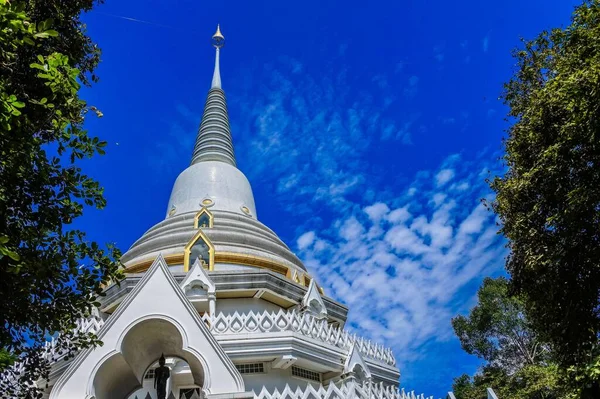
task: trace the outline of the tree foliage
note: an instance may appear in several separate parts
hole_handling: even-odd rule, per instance
[[[518,67],[514,76],[506,85],[504,96],[513,123],[506,139],[504,160],[507,167],[505,175],[494,179],[490,185],[497,195],[491,206],[501,220],[501,231],[508,239],[510,254],[506,264],[514,288],[523,298],[536,331],[552,344],[557,359],[563,367],[578,367],[595,362],[600,330],[600,10],[600,0],[587,0],[575,10],[570,26],[542,33],[515,52]]]
[[[524,399],[562,399],[572,398],[563,386],[562,375],[556,364],[547,365],[528,365],[510,375],[499,367],[484,366],[481,371],[472,377],[465,374],[455,379],[453,386],[453,392],[457,399],[487,399],[486,389],[491,386],[499,398]]]
[[[508,281],[503,278],[494,279],[486,278],[478,293],[478,303],[471,311],[468,317],[460,315],[452,319],[452,324],[464,350],[470,354],[476,355],[494,366],[510,372],[520,369],[526,365],[534,365],[548,355],[547,347],[540,342],[525,316],[523,303],[519,298],[508,295]]]
[[[48,376],[50,360],[42,356],[44,342],[50,334],[61,333],[57,346],[68,353],[99,342],[93,335],[74,336],[73,329],[77,320],[89,314],[105,282],[120,279],[118,250],[111,246],[104,250],[97,243],[86,240],[84,232],[70,227],[73,220],[82,215],[85,206],[105,207],[103,191],[99,183],[84,174],[78,165],[81,159],[104,153],[105,142],[90,136],[83,127],[86,115],[91,111],[99,113],[79,97],[80,81],[86,83],[94,81],[93,71],[98,62],[99,51],[85,32],[79,18],[81,12],[91,9],[95,0],[33,0],[26,2],[0,0],[0,305],[3,317],[0,333],[0,389],[7,397],[40,397],[40,393],[33,383]],[[14,369],[9,367],[16,359],[24,365],[23,373],[14,374]]]
[[[478,356],[485,361],[482,370],[472,378],[466,374],[456,379],[453,388],[457,399],[478,399],[486,397],[486,387],[492,387],[500,397],[523,399],[546,399],[563,398],[558,367],[553,363],[549,347],[541,341],[526,317],[524,303],[520,298],[512,296],[509,291],[509,282],[504,278],[492,279],[487,277],[478,292],[478,302],[468,316],[457,316],[451,322],[465,352]]]

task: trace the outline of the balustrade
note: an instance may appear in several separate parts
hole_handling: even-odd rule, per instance
[[[254,395],[254,399],[304,399],[308,398],[321,399],[433,399],[433,396],[425,397],[423,394],[417,395],[413,392],[406,393],[403,389],[399,389],[394,386],[386,386],[382,383],[376,384],[369,382],[360,383],[351,382],[338,386],[332,383],[326,388],[320,386],[316,388],[309,384],[303,388],[291,389],[288,384],[281,392],[276,387],[272,392],[263,387],[260,393]]]
[[[378,360],[395,367],[396,363],[392,350],[351,333],[338,327],[328,324],[326,320],[319,319],[307,313],[301,314],[294,310],[290,311],[280,310],[276,312],[257,312],[225,314],[219,312],[215,317],[204,313],[202,317],[212,333],[216,335],[225,334],[272,332],[285,331],[293,331],[344,349],[350,349],[355,342],[360,352],[364,357]]]

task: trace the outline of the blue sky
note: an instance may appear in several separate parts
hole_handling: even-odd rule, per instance
[[[109,206],[102,212],[91,210],[78,222],[95,240],[116,242],[124,251],[147,229],[164,217],[171,188],[177,174],[188,165],[196,132],[211,79],[214,53],[209,41],[218,21],[227,40],[221,59],[222,84],[227,96],[238,165],[253,185],[259,219],[274,230],[303,259],[326,293],[350,306],[349,328],[394,348],[402,375],[401,383],[406,389],[441,396],[450,389],[453,376],[476,371],[479,362],[462,351],[449,326],[451,317],[470,308],[482,277],[503,273],[504,242],[496,235],[495,219],[479,202],[490,195],[484,178],[500,169],[501,139],[506,128],[506,109],[497,98],[515,66],[510,53],[522,37],[530,38],[543,29],[566,25],[576,1],[401,1],[205,2],[186,0],[111,0],[85,17],[89,32],[103,50],[99,84],[82,93],[89,103],[101,109],[105,117],[87,121],[90,132],[108,141],[107,155],[87,162],[84,169],[104,184]],[[116,16],[130,17],[152,23],[133,22]]]

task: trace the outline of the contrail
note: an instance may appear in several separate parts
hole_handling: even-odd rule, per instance
[[[170,29],[188,32],[191,32],[198,33],[193,31],[189,30],[162,24],[130,17],[113,14],[100,11],[92,11],[95,13],[101,14],[103,15],[121,19],[134,22],[160,27]]]

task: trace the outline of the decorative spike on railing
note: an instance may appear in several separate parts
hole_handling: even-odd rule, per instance
[[[341,383],[341,387],[331,382],[326,389],[321,385],[317,387],[309,384],[304,388],[297,387],[294,391],[287,384],[281,392],[276,388],[270,391],[263,387],[259,394],[254,393],[254,399],[360,399],[433,399],[433,396],[426,397],[422,394],[417,396],[413,391],[408,394],[404,391],[395,386],[390,385],[384,386],[383,383],[375,384],[368,381],[363,383],[359,383],[351,382],[347,384]]]
[[[320,320],[307,313],[299,313],[295,310],[289,311],[280,310],[276,312],[251,312],[241,314],[236,311],[232,314],[219,313],[213,316],[205,313],[202,317],[213,334],[228,334],[264,332],[293,331],[345,349],[351,348],[355,342],[361,354],[365,357],[381,361],[392,366],[397,365],[392,350],[341,329],[328,324],[326,320]]]

